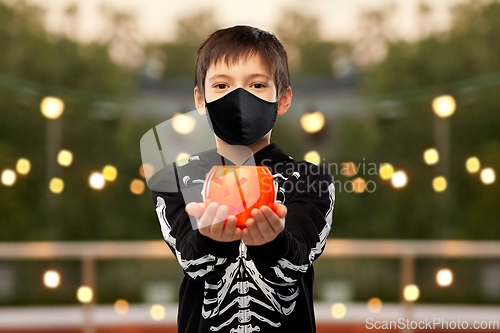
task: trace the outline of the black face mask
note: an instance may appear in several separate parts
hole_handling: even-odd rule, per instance
[[[244,89],[240,87],[222,97],[209,103],[205,100],[208,122],[211,129],[220,139],[229,144],[234,145],[250,145],[262,139],[272,128],[276,120],[278,107],[278,101],[274,102],[269,102],[260,98]]]

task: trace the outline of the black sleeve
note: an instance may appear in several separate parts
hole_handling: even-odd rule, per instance
[[[164,240],[176,257],[184,272],[194,279],[202,281],[216,277],[224,273],[225,268],[239,255],[239,241],[229,242],[219,242],[212,239],[201,234],[197,228],[193,228],[196,222],[185,210],[185,201],[181,192],[158,192],[152,189],[151,194],[161,228]]]
[[[268,280],[277,283],[292,283],[301,278],[312,264],[322,253],[331,228],[335,199],[335,189],[332,175],[328,169],[323,167],[321,174],[311,175],[301,175],[294,184],[293,194],[283,202],[287,208],[287,214],[285,218],[285,228],[273,241],[259,246],[248,246],[248,251],[262,276]]]

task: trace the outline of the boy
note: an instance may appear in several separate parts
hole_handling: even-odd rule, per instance
[[[296,161],[281,150],[275,143],[270,144],[270,135],[277,115],[283,115],[290,106],[292,97],[285,49],[273,34],[248,26],[233,26],[213,33],[198,50],[194,95],[196,106],[201,115],[205,115],[216,140],[218,152],[208,152],[190,159],[188,163],[163,174],[152,187],[152,197],[165,240],[177,258],[185,273],[179,293],[178,332],[297,332],[304,333],[316,331],[313,304],[313,262],[322,253],[331,227],[335,197],[333,179],[328,169],[303,161]],[[229,209],[223,204],[212,203],[205,209],[199,187],[192,191],[197,199],[185,205],[181,191],[196,188],[193,179],[200,183],[213,165],[233,164],[227,153],[232,145],[250,148],[256,165],[268,167],[272,173],[277,191],[274,211],[266,206],[252,210],[245,229],[237,228],[235,216],[226,216]],[[195,219],[198,227],[193,229],[190,219]],[[217,223],[227,218],[227,224]]]

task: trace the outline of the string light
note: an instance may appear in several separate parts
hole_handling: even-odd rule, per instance
[[[387,180],[391,179],[394,173],[394,168],[391,164],[387,163],[384,163],[380,168],[379,173],[380,171],[380,176],[383,180]]]
[[[16,169],[17,173],[24,175],[28,174],[31,168],[31,166],[30,161],[24,158],[20,158],[17,162],[16,165]]]
[[[346,313],[346,308],[344,304],[342,303],[336,303],[332,305],[331,310],[331,314],[333,318],[338,319],[342,319],[345,317]]]
[[[43,279],[44,285],[48,288],[54,289],[58,287],[60,284],[60,275],[57,271],[53,270],[47,270],[44,274]]]
[[[403,171],[398,171],[394,173],[391,179],[393,187],[397,188],[401,188],[407,185],[407,176],[405,172]]]
[[[325,122],[325,118],[322,112],[318,111],[313,111],[315,112],[309,112],[302,115],[300,120],[301,126],[305,132],[310,133],[315,133],[320,131],[324,126]]]
[[[316,151],[312,150],[314,151],[308,151],[304,156],[304,160],[311,163],[318,165],[320,162],[320,158],[321,160],[320,154]]]
[[[1,176],[1,181],[3,185],[8,186],[12,186],[16,181],[16,175],[14,171],[10,169],[4,169]]]
[[[382,301],[378,298],[371,298],[368,302],[368,304],[367,304],[369,312],[373,313],[377,313],[381,311],[382,307]]]
[[[90,303],[93,297],[93,292],[91,288],[87,286],[82,286],[78,288],[77,293],[77,299],[82,303]]]
[[[417,285],[411,284],[412,285],[407,285],[404,289],[404,298],[408,301],[412,302],[416,301],[419,297],[420,295],[420,291]]]
[[[162,305],[158,304],[156,304],[152,306],[150,310],[150,315],[152,319],[158,321],[164,319],[165,315],[165,309]]]
[[[451,270],[449,269],[441,269],[437,272],[436,277],[436,281],[438,285],[442,287],[446,287],[451,285],[453,281],[453,274]]]
[[[426,164],[431,165],[436,164],[439,160],[439,155],[438,151],[434,148],[431,148],[424,151],[424,160]]]
[[[44,116],[49,119],[55,119],[59,118],[62,114],[64,110],[64,102],[60,99],[56,97],[48,96],[43,99],[40,106],[41,111]]]

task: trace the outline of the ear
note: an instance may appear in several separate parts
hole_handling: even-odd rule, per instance
[[[198,86],[197,85],[194,89],[194,94],[195,106],[198,111],[198,113],[202,116],[206,115],[206,111],[204,99],[198,88]]]
[[[284,115],[286,111],[290,108],[292,97],[292,92],[291,87],[288,87],[286,91],[280,99],[279,101],[278,110],[278,115]]]

